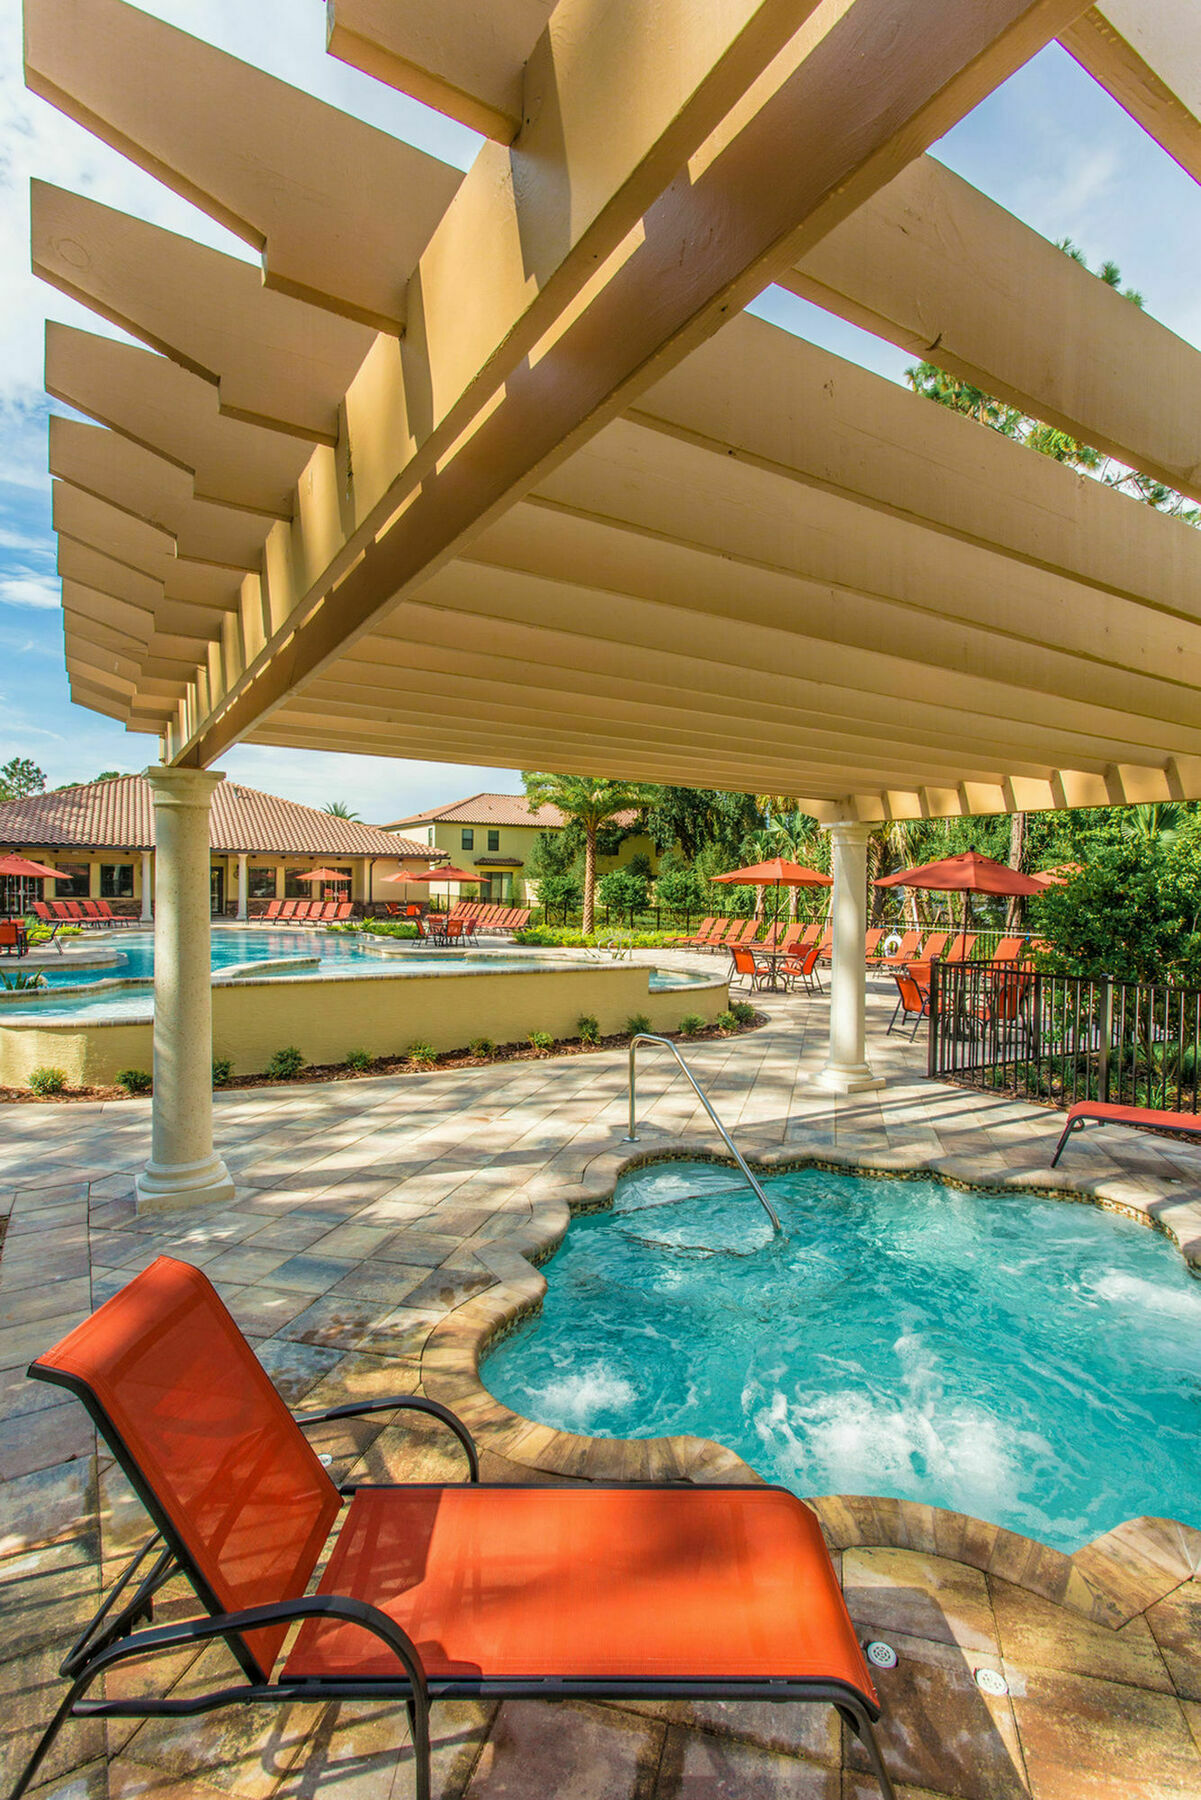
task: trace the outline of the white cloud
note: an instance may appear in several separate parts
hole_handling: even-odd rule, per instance
[[[42,576],[26,573],[0,577],[0,604],[44,610],[59,610],[61,594],[58,578],[54,576]]]

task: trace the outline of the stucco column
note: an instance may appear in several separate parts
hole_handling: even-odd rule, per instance
[[[145,771],[154,799],[156,832],[154,1080],[151,1159],[137,1182],[138,1211],[156,1211],[228,1202],[235,1187],[221,1159],[214,1153],[212,1126],[209,807],[212,791],[223,776],[196,769],[154,767]]]
[[[153,920],[152,857],[150,850],[142,850],[141,855],[141,901],[140,922],[149,923]]]
[[[875,1075],[865,1057],[865,1012],[866,854],[870,825],[857,822],[838,822],[826,828],[830,831],[833,884],[831,917],[833,930],[828,1057],[814,1079],[816,1085],[845,1095],[884,1085]]]
[[[244,922],[248,919],[248,853],[238,853],[237,862],[237,919]]]

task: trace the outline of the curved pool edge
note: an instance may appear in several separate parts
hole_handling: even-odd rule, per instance
[[[671,1481],[762,1483],[762,1478],[734,1450],[694,1435],[624,1439],[573,1433],[526,1418],[500,1403],[485,1385],[480,1368],[490,1348],[540,1309],[547,1283],[539,1268],[553,1256],[575,1215],[611,1208],[620,1175],[648,1164],[670,1161],[706,1161],[733,1167],[707,1140],[656,1139],[649,1133],[636,1151],[604,1151],[589,1160],[580,1183],[543,1179],[522,1191],[531,1208],[528,1221],[477,1253],[496,1278],[486,1289],[463,1296],[433,1328],[421,1354],[421,1388],[461,1416],[481,1446],[525,1474],[565,1481]],[[1116,1630],[1201,1570],[1201,1531],[1170,1519],[1132,1518],[1069,1554],[987,1521],[922,1502],[861,1495],[808,1496],[833,1552],[862,1547],[902,1549],[959,1561]],[[739,1146],[758,1173],[814,1167],[854,1175],[931,1179],[961,1190],[1023,1195],[1089,1204],[1124,1215],[1168,1235],[1192,1271],[1201,1274],[1201,1201],[1140,1195],[1132,1178],[1101,1180],[1042,1167],[985,1173],[980,1158],[933,1156],[897,1149],[865,1156],[862,1151],[778,1145],[741,1132]]]

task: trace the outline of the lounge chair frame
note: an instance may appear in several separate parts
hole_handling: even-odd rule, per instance
[[[881,1710],[847,1682],[813,1678],[744,1680],[525,1678],[426,1677],[417,1646],[386,1612],[355,1596],[328,1594],[303,1595],[226,1614],[177,1532],[141,1466],[93,1388],[67,1371],[33,1364],[28,1374],[67,1389],[81,1401],[156,1527],[119,1576],[59,1668],[71,1684],[10,1792],[9,1800],[21,1800],[63,1725],[72,1717],[130,1718],[194,1716],[242,1702],[403,1700],[408,1713],[414,1752],[416,1800],[431,1800],[429,1709],[434,1701],[457,1699],[665,1699],[785,1701],[832,1705],[863,1745],[884,1800],[896,1799],[873,1729]],[[395,1678],[270,1678],[243,1635],[246,1631],[320,1617],[350,1621],[379,1638],[395,1655],[398,1667]],[[90,1699],[89,1690],[106,1671],[123,1662],[209,1641],[223,1637],[246,1680],[183,1699],[144,1694],[116,1699]],[[525,1484],[480,1482],[478,1452],[467,1426],[447,1407],[423,1396],[405,1394],[291,1415],[301,1430],[370,1414],[406,1410],[432,1415],[451,1431],[466,1454],[469,1484],[488,1489],[525,1491]],[[187,1578],[207,1614],[156,1628],[153,1624],[154,1595],[176,1574]],[[336,1490],[344,1499],[367,1487],[441,1493],[447,1483],[346,1483]],[[592,1489],[662,1489],[691,1483],[615,1482],[590,1484]],[[722,1491],[745,1492],[738,1484],[711,1484]]]

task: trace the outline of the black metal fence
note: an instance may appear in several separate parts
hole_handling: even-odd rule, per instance
[[[928,1074],[1061,1107],[1088,1099],[1197,1113],[1201,1056],[1201,992],[1167,986],[1044,974],[1018,964],[936,963],[931,966]]]

